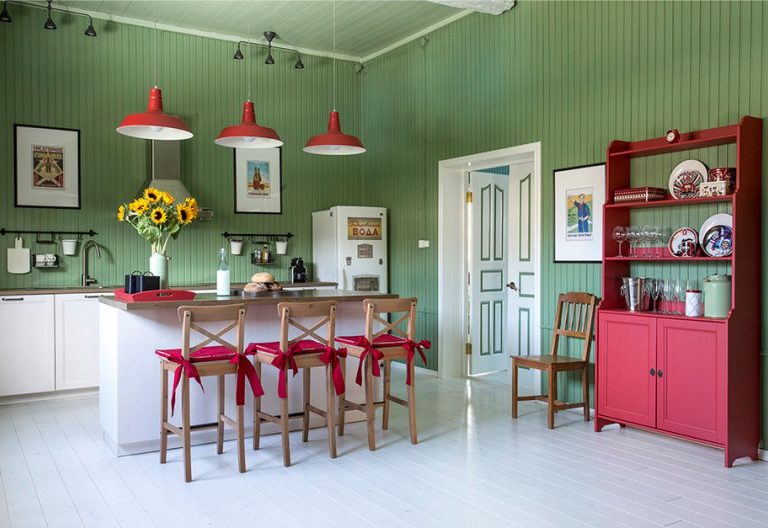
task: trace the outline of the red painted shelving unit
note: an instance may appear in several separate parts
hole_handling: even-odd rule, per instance
[[[738,124],[682,134],[678,142],[669,144],[664,137],[632,142],[614,140],[607,150],[606,195],[610,200],[616,190],[631,187],[630,159],[729,144],[736,145],[736,189],[732,196],[635,203],[608,203],[604,206],[602,299],[597,312],[597,328],[595,430],[600,432],[606,424],[619,423],[723,448],[725,465],[730,468],[735,460],[746,456],[757,461],[760,433],[761,201],[762,119],[744,116]],[[618,225],[630,225],[630,211],[641,208],[675,207],[728,202],[732,204],[734,251],[729,258],[619,257],[617,245],[612,239],[612,229]],[[629,276],[632,262],[673,262],[698,263],[724,261],[730,263],[732,278],[732,308],[726,319],[699,318],[627,311],[619,291],[621,277]]]

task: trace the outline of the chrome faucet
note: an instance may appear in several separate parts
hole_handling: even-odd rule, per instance
[[[88,274],[88,250],[93,246],[96,250],[96,255],[100,260],[101,256],[100,246],[92,239],[90,239],[83,243],[81,250],[82,254],[82,266],[83,272],[81,278],[81,286],[85,288],[97,283],[96,278],[91,278]]]

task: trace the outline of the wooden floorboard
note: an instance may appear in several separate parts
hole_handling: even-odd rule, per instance
[[[216,455],[215,443],[193,447],[193,483],[185,484],[180,450],[170,450],[167,465],[160,465],[156,453],[117,458],[104,443],[98,421],[98,398],[90,397],[0,406],[0,527],[236,527],[249,526],[378,527],[598,527],[753,528],[768,527],[768,463],[743,463],[725,470],[719,450],[637,430],[609,428],[597,435],[578,411],[557,413],[556,430],[547,430],[545,406],[536,402],[520,403],[520,418],[510,419],[509,388],[505,374],[467,380],[442,380],[424,375],[417,378],[419,445],[409,443],[407,411],[393,405],[389,431],[380,431],[380,410],[377,414],[377,451],[368,451],[364,423],[348,424],[345,436],[338,438],[338,459],[329,459],[325,429],[313,429],[306,445],[298,432],[291,434],[292,467],[283,468],[279,435],[264,436],[260,451],[247,450],[248,473],[238,474],[234,442],[226,442],[224,455]],[[395,395],[404,396],[403,371],[392,370]]]

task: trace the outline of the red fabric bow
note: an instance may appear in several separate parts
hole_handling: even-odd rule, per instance
[[[402,345],[407,351],[407,379],[406,381],[407,385],[411,385],[411,366],[413,363],[416,351],[418,352],[425,366],[427,365],[427,360],[423,349],[429,349],[431,346],[431,342],[427,340],[422,340],[418,342],[409,339]]]
[[[279,369],[278,392],[278,396],[281,398],[287,398],[288,394],[287,389],[287,371],[290,367],[294,376],[298,373],[298,369],[296,361],[294,357],[294,353],[300,350],[296,342],[288,347],[287,353],[282,351],[279,352],[272,361],[271,364]]]
[[[343,358],[347,357],[347,349],[345,348],[335,349],[329,346],[325,346],[324,352],[320,355],[319,359],[326,365],[330,365],[332,374],[332,378],[336,394],[340,395],[345,393],[345,382],[340,363],[339,357]]]
[[[362,385],[362,370],[366,356],[371,355],[372,367],[372,372],[373,376],[380,377],[380,368],[379,361],[384,358],[383,352],[373,347],[366,337],[359,337],[353,345],[358,347],[363,348],[360,358],[356,375],[356,382],[358,385]]]
[[[257,398],[264,395],[264,391],[254,367],[250,360],[243,354],[236,353],[228,360],[232,364],[237,364],[236,385],[236,405],[245,405],[245,379],[247,378],[251,387],[254,397]]]
[[[187,377],[196,380],[204,392],[203,385],[197,369],[189,360],[184,359],[183,355],[177,352],[170,354],[168,360],[178,364],[178,367],[175,369],[171,397],[171,414],[173,417],[175,406],[176,390],[181,379],[182,372],[186,373]]]

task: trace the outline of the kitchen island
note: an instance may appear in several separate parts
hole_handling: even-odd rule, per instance
[[[127,303],[110,296],[99,298],[99,417],[105,440],[118,456],[159,450],[160,400],[160,362],[153,352],[160,348],[179,348],[181,344],[181,326],[176,309],[182,305],[215,305],[244,303],[247,307],[245,342],[278,340],[279,320],[276,305],[281,302],[337,301],[336,335],[363,333],[365,317],[361,301],[366,298],[396,298],[397,295],[327,289],[259,293],[251,296],[217,296],[213,294],[198,294],[194,300]],[[191,390],[191,423],[208,423],[216,420],[215,380],[203,379],[207,395],[194,383]],[[266,412],[277,414],[279,406],[277,391],[278,369],[263,368],[261,381],[265,390],[262,406]],[[324,369],[312,369],[312,403],[325,409]],[[364,401],[363,389],[354,382],[356,365],[352,360],[346,371],[347,398],[354,401]],[[295,378],[289,377],[290,412],[301,412],[301,371]],[[192,436],[192,443],[197,444],[215,441],[216,431],[199,431]],[[227,382],[227,413],[234,413],[234,376],[229,376]],[[252,423],[252,398],[246,398],[246,424]],[[263,424],[263,433],[278,432],[274,424]],[[364,419],[363,413],[348,413],[348,421]],[[312,425],[322,425],[323,419],[313,416]],[[172,437],[173,442],[168,445],[176,448],[179,439]]]

